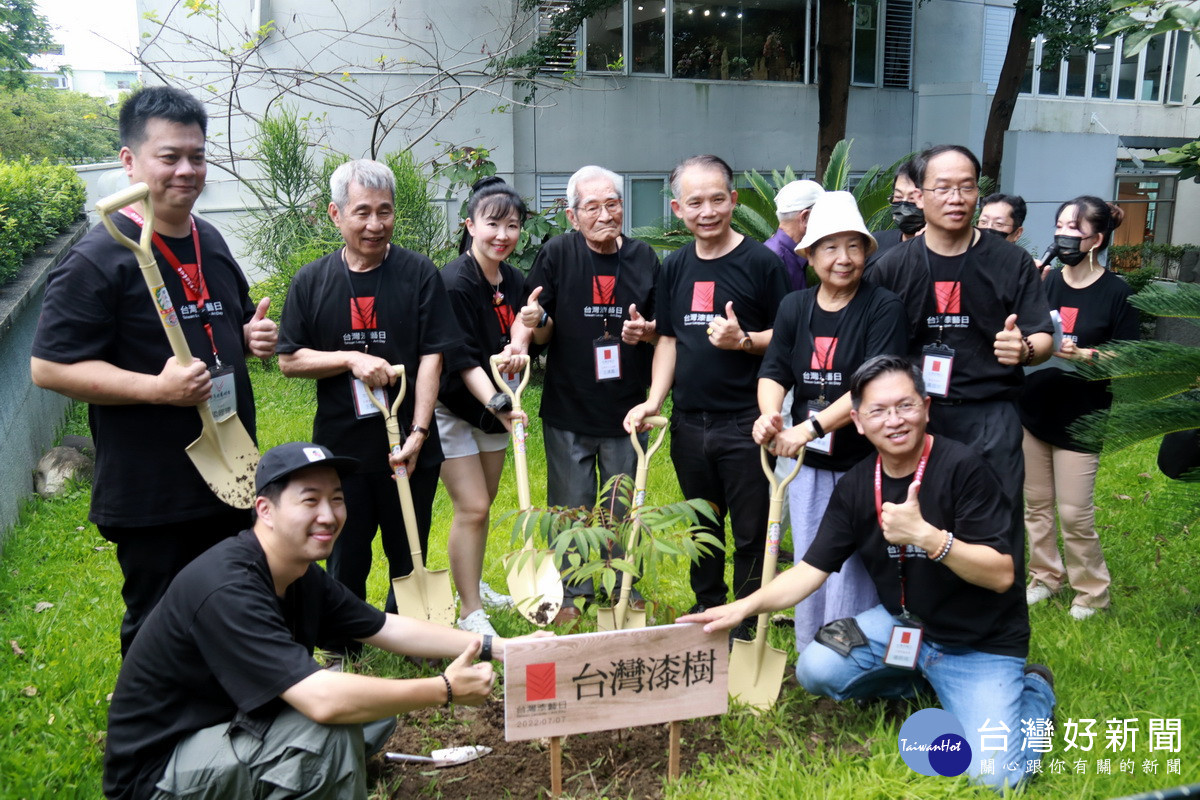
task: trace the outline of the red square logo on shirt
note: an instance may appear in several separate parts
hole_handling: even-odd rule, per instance
[[[530,664],[526,666],[526,702],[556,699],[556,665],[553,661],[548,663]]]
[[[814,370],[831,370],[838,341],[836,337],[815,337],[815,348],[812,354],[810,368]]]
[[[351,330],[376,330],[376,316],[374,307],[375,297],[350,297],[350,304]]]
[[[694,283],[691,311],[698,313],[712,313],[714,308],[715,281],[699,281]]]
[[[1061,319],[1063,332],[1067,334],[1073,334],[1077,320],[1078,314],[1078,308],[1068,307],[1060,307],[1059,312]]]
[[[601,305],[615,305],[615,276],[602,275],[594,276],[593,285],[593,303]]]
[[[947,314],[961,314],[961,283],[953,281],[936,281],[935,286],[935,291],[938,313]]]

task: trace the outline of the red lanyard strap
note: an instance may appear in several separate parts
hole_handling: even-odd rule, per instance
[[[882,533],[883,528],[882,513],[882,474],[881,457],[877,455],[874,477],[875,504],[878,523]],[[904,569],[907,546],[899,546],[898,566],[900,581],[900,603],[902,609],[907,616],[906,599],[906,579]],[[933,443],[933,435],[926,434],[923,451],[913,478],[913,482],[921,482],[926,467]]]

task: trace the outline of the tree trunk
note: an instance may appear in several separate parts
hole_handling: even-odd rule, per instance
[[[851,62],[854,7],[848,0],[830,0],[822,5],[819,24],[818,65],[818,91],[819,113],[818,148],[816,168],[816,181],[821,182],[835,145],[846,136],[847,107],[851,75]]]
[[[1011,122],[1032,43],[1027,29],[1029,21],[1040,16],[1043,8],[1042,0],[1017,0],[1006,55],[991,106],[985,133],[982,160],[982,174],[994,180],[998,191],[1000,185],[1000,173],[1005,135]]]

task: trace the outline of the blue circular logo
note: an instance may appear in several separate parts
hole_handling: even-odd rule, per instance
[[[917,711],[907,719],[901,727],[898,737],[899,751],[906,765],[915,772],[923,775],[953,777],[963,774],[971,764],[972,752],[963,728],[955,716],[943,709],[929,708]]]

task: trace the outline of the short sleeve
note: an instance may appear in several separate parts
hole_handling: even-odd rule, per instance
[[[774,332],[761,364],[758,377],[772,380],[787,389],[792,388],[795,383],[795,375],[791,365],[802,312],[803,298],[810,296],[802,291],[787,296],[780,305],[775,320]]]

